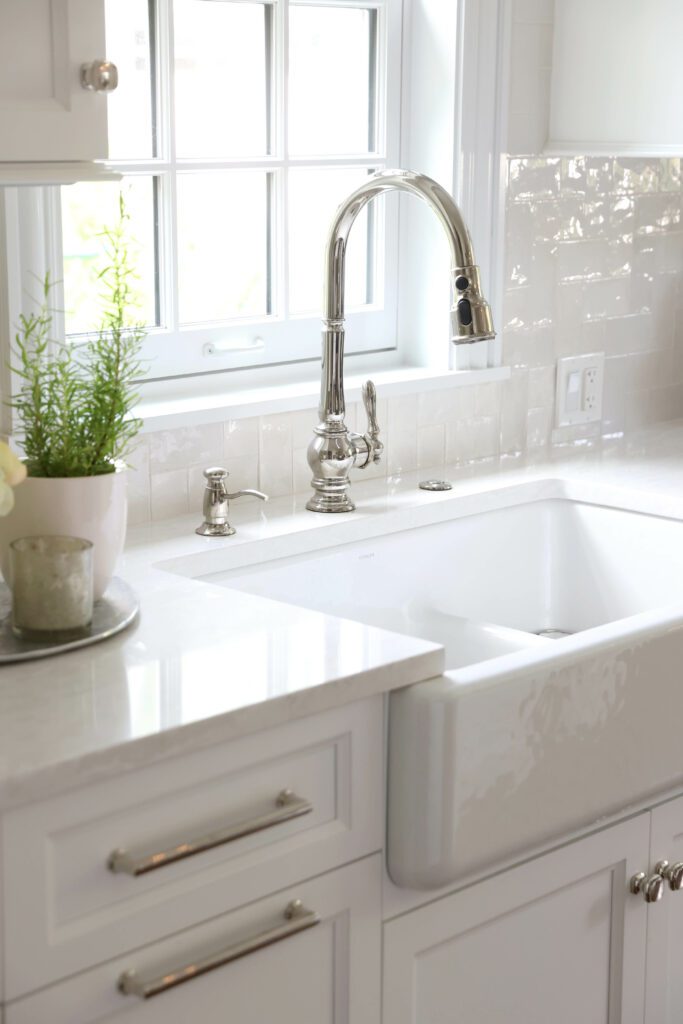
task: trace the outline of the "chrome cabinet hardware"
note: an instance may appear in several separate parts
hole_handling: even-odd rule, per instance
[[[80,81],[83,89],[96,92],[113,92],[118,86],[118,70],[117,65],[104,59],[100,59],[91,62],[82,64],[80,70]]]
[[[683,889],[683,862],[678,862],[671,864],[665,860],[661,860],[655,866],[655,871],[663,877],[668,883],[671,891],[677,892]]]
[[[180,966],[170,968],[155,976],[147,978],[140,976],[134,969],[123,972],[118,979],[118,990],[125,995],[133,995],[145,1000],[160,994],[245,956],[293,936],[320,923],[319,915],[303,906],[301,900],[294,900],[288,904],[284,912],[284,922],[254,936],[230,944],[214,953],[200,957]]]
[[[660,901],[664,893],[665,885],[664,880],[661,874],[655,873],[648,877],[643,871],[633,875],[630,881],[630,892],[635,895],[641,894],[647,903],[654,903]]]
[[[278,794],[275,803],[275,809],[265,814],[245,820],[205,834],[196,838],[182,841],[165,849],[148,852],[139,852],[117,849],[110,854],[107,863],[108,868],[115,873],[125,873],[135,877],[247,836],[270,828],[312,812],[313,806],[309,801],[296,795],[288,788]]]
[[[333,513],[354,511],[355,506],[349,497],[349,473],[352,467],[364,468],[379,460],[382,449],[376,420],[374,386],[367,384],[363,396],[369,420],[368,435],[359,435],[349,430],[345,423],[344,365],[345,315],[345,266],[348,237],[357,216],[368,203],[378,196],[391,191],[406,192],[425,201],[446,231],[450,249],[453,299],[451,310],[451,340],[456,344],[477,342],[495,337],[490,308],[482,293],[470,235],[459,208],[446,190],[426,175],[406,170],[383,170],[372,175],[344,201],[338,209],[328,235],[324,267],[324,316],[319,421],[308,449],[308,461],[312,474],[311,484],[314,492],[306,506],[311,511]]]
[[[254,489],[243,489],[230,494],[227,490],[227,478],[229,474],[228,470],[222,467],[210,467],[204,470],[204,474],[207,484],[204,492],[203,507],[204,522],[194,531],[201,536],[218,537],[233,536],[236,532],[235,528],[231,526],[228,519],[229,511],[229,502],[243,496],[254,496],[263,501],[268,501],[268,496],[262,492]]]

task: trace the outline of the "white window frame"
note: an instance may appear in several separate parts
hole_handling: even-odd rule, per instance
[[[273,79],[274,86],[272,155],[248,159],[187,160],[176,157],[173,127],[173,0],[155,0],[157,155],[146,160],[111,160],[108,166],[126,176],[157,177],[159,216],[158,243],[159,327],[149,327],[143,355],[152,380],[317,359],[320,348],[320,313],[293,315],[287,310],[287,254],[289,250],[287,175],[289,168],[358,168],[359,180],[370,171],[399,163],[401,33],[401,0],[292,0],[298,6],[373,9],[377,14],[376,151],[340,156],[288,157],[286,141],[287,70],[286,61],[289,0],[237,0],[246,3],[264,3],[272,6],[274,26]],[[176,217],[176,173],[188,170],[210,172],[255,170],[272,173],[276,243],[274,277],[277,294],[275,312],[269,316],[193,325],[180,325]],[[394,349],[396,332],[398,216],[394,209],[383,216],[377,210],[373,303],[349,312],[349,352]],[[59,220],[60,210],[54,192],[46,192],[43,215],[55,224],[58,243],[52,255],[51,277],[58,282],[63,275]],[[63,308],[63,295],[55,288],[55,304]]]
[[[147,173],[153,167],[166,171],[187,169],[224,170],[252,169],[277,171],[275,203],[278,228],[277,277],[284,284],[279,315],[192,328],[180,328],[177,304],[177,268],[174,257],[175,239],[161,239],[161,257],[168,270],[159,277],[168,284],[170,294],[162,295],[162,318],[171,329],[151,330],[147,348],[154,360],[149,378],[272,365],[287,362],[316,359],[319,355],[320,315],[290,315],[287,309],[286,267],[289,231],[285,172],[291,167],[355,167],[361,174],[396,163],[399,156],[401,23],[400,1],[390,0],[296,0],[297,5],[373,8],[377,13],[377,151],[342,157],[287,157],[285,106],[287,102],[287,19],[290,0],[265,0],[272,3],[275,23],[274,82],[275,90],[273,155],[254,160],[184,161],[175,158],[172,145],[172,69],[170,61],[172,23],[171,12],[172,0],[157,0],[157,32],[160,44],[158,95],[160,99],[159,144],[162,159],[144,166]],[[377,223],[377,304],[349,314],[349,323],[353,326],[349,352],[390,347],[377,339],[395,338],[396,280],[395,255],[385,260],[384,253],[397,253],[397,217],[388,216]],[[172,224],[175,196],[169,188],[161,201],[167,205],[163,222]],[[117,165],[125,173],[143,171],[142,165]],[[262,340],[263,349],[251,348],[257,338]],[[214,355],[205,355],[206,345],[214,347]],[[220,352],[221,346],[230,347],[232,351]]]
[[[502,326],[503,254],[511,0],[428,0],[376,0],[387,12],[385,28],[395,40],[403,27],[402,55],[385,68],[386,93],[402,97],[402,114],[397,102],[386,115],[387,146],[382,161],[377,154],[364,155],[360,166],[404,165],[430,174],[451,190],[471,228],[485,292],[493,307],[495,325]],[[387,251],[396,254],[398,273],[386,275],[384,311],[349,312],[347,328],[348,373],[388,374],[386,379],[406,381],[406,390],[416,390],[427,373],[433,387],[438,376],[447,387],[502,377],[500,340],[456,347],[448,343],[446,327],[435,331],[427,313],[433,308],[448,311],[447,283],[440,252],[419,251],[421,239],[415,230],[413,207],[424,205],[409,197],[401,197],[400,213],[386,218]],[[281,386],[274,408],[287,408],[293,385],[304,385],[290,405],[299,409],[311,405],[305,384],[319,379],[320,338],[318,317],[292,319],[290,325],[257,323],[259,337],[267,327],[294,330],[307,348],[301,360],[265,365],[251,352],[212,357],[206,372],[195,347],[186,378],[155,373],[141,384],[142,399],[151,410],[154,403],[177,402],[189,413],[194,408],[216,414],[213,396],[238,395],[245,415],[250,403],[250,388],[261,411],[265,410],[264,394]],[[61,271],[59,190],[53,187],[32,188],[30,201],[22,189],[5,189],[4,206],[9,323],[15,323],[20,309],[25,308],[29,270],[41,265],[39,257],[45,254],[57,278]],[[436,111],[429,93],[421,99],[412,79],[429,71],[435,57],[429,48],[409,37],[416,20],[428,26],[446,13],[449,27],[440,40],[448,76]],[[447,140],[437,148],[416,135],[415,126],[431,118],[431,140]],[[358,352],[371,330],[378,343],[371,352]],[[164,332],[151,330],[151,345],[161,345]],[[0,346],[7,348],[7,323],[0,325]],[[350,0],[351,6],[374,6],[374,0]],[[428,289],[433,280],[440,283],[434,303]],[[133,173],[148,169],[148,164],[126,165]],[[339,0],[302,0],[306,2],[339,4]],[[222,327],[215,337],[226,337]]]

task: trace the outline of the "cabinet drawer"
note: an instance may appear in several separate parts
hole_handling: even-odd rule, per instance
[[[382,703],[379,697],[161,764],[7,814],[4,824],[2,857],[5,895],[5,997],[6,1001],[193,925],[300,880],[378,850],[382,844]],[[287,789],[296,795],[278,807],[277,796]]]
[[[298,1021],[302,1024],[380,1024],[380,916],[381,856],[376,855],[294,887],[171,938],[136,951],[7,1006],[7,1024],[130,1024],[186,1024],[194,1020],[209,1024],[263,1024],[276,1020]],[[167,984],[174,972],[193,964],[205,963],[210,959],[227,961],[211,970],[143,999],[143,993]],[[302,901],[302,931],[289,931],[284,910],[295,900]],[[142,993],[124,995],[117,988],[118,978],[134,969]],[[280,937],[271,944],[265,944],[277,929]]]

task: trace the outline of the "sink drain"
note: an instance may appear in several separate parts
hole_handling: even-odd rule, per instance
[[[535,635],[544,638],[555,640],[561,639],[573,635],[573,632],[554,628],[550,628],[544,629],[535,632]]]

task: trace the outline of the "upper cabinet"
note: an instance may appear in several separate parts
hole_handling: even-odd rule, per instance
[[[0,181],[7,183],[12,176],[40,179],[41,175],[34,167],[21,169],[18,165],[37,162],[64,165],[105,159],[108,154],[107,129],[107,94],[116,84],[116,68],[110,65],[101,66],[106,57],[104,0],[1,0],[0,5]],[[71,175],[63,166],[47,174],[46,179],[59,180],[60,174]],[[81,177],[72,168],[71,177]]]
[[[666,156],[680,153],[683,143],[683,63],[679,53],[683,27],[683,4],[678,0],[512,0],[510,38],[510,88],[508,92],[508,151],[515,154],[628,155]]]
[[[554,37],[548,150],[577,152],[596,151],[620,154],[639,152],[662,154],[679,153],[683,144],[683,64],[680,47],[683,36],[683,4],[677,0],[582,0],[559,0],[555,5]]]

